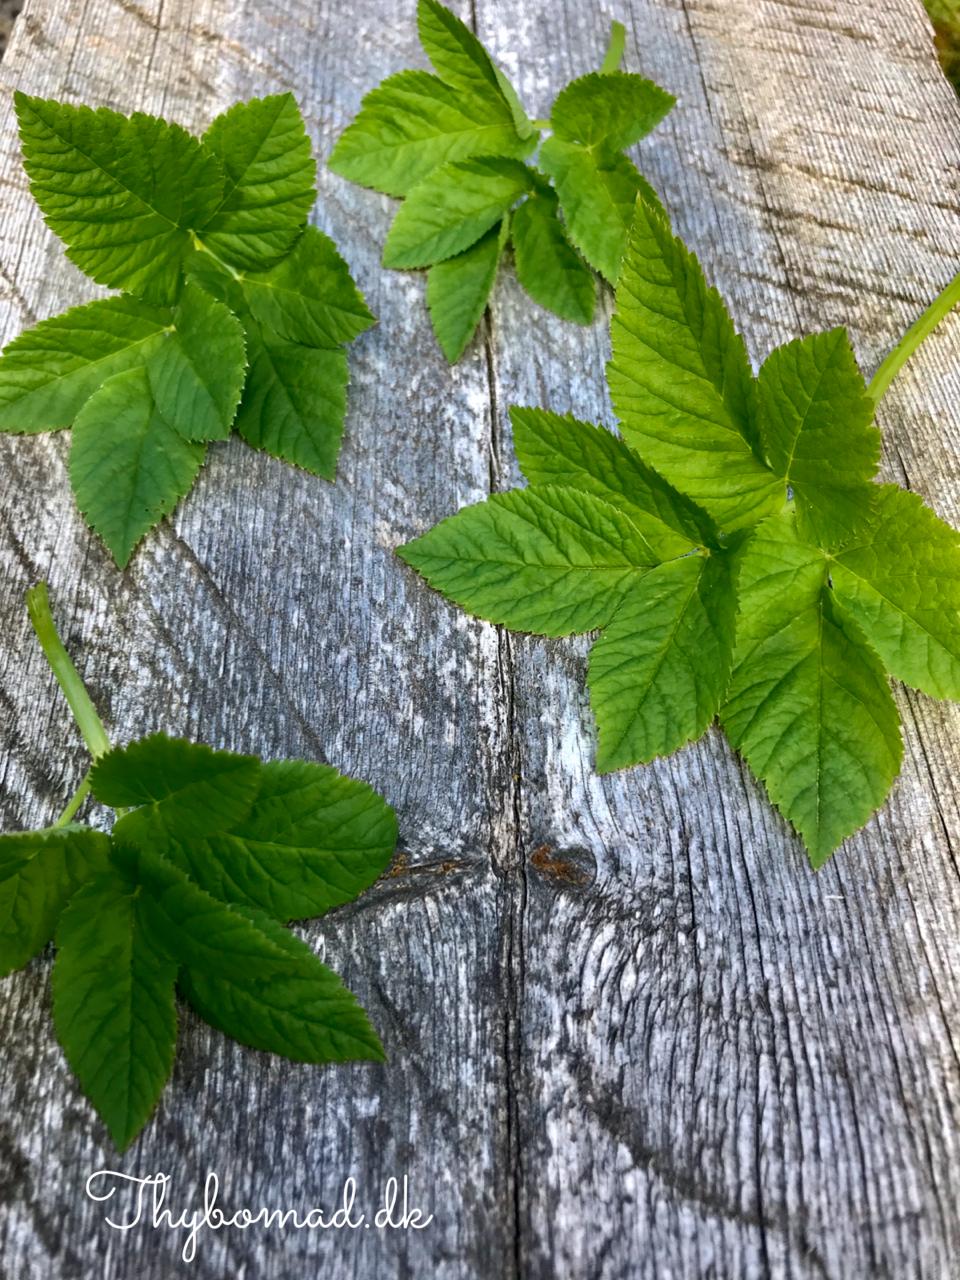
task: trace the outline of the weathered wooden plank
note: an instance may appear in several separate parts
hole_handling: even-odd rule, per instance
[[[526,869],[518,906],[521,1067],[518,1089],[522,1252],[525,1274],[620,1276],[945,1276],[953,1273],[960,1250],[956,1189],[960,987],[957,980],[957,778],[960,711],[902,695],[908,757],[892,803],[823,873],[811,876],[800,849],[716,731],[671,761],[600,780],[592,774],[583,646],[513,639]],[[868,371],[960,263],[955,173],[960,154],[960,111],[932,58],[921,6],[826,3],[702,3],[631,5],[634,58],[681,98],[677,110],[641,150],[642,161],[743,328],[754,359],[792,336],[846,322]],[[886,470],[956,520],[960,328],[952,321],[902,380],[883,409]],[[502,291],[493,317],[497,401],[539,404],[610,422],[609,404],[597,371],[608,347],[595,331],[580,336],[531,310],[515,288]],[[539,44],[536,111],[547,109],[550,87],[583,70],[583,53],[601,54],[600,17],[582,6],[527,3],[524,19],[535,32],[562,20],[563,40]],[[495,0],[481,9],[483,36],[509,47],[511,3]]]
[[[438,357],[421,304],[422,284],[377,266],[390,204],[322,172],[318,221],[339,239],[382,324],[354,348],[351,417],[338,486],[327,486],[233,444],[218,449],[198,490],[125,575],[117,574],[80,525],[65,487],[64,440],[2,441],[2,817],[6,827],[46,818],[82,769],[68,722],[27,633],[19,593],[34,576],[50,575],[83,669],[121,739],[156,726],[263,753],[325,756],[379,785],[401,811],[407,869],[350,910],[311,930],[374,1011],[393,1059],[387,1070],[309,1071],[244,1052],[187,1023],[175,1081],[157,1122],[122,1162],[107,1151],[48,1034],[44,963],[4,985],[2,1265],[15,1277],[170,1275],[177,1245],[151,1233],[113,1236],[80,1192],[92,1168],[168,1169],[184,1187],[214,1167],[238,1203],[286,1203],[330,1194],[350,1172],[367,1188],[406,1171],[438,1217],[423,1234],[222,1238],[200,1248],[199,1275],[330,1275],[947,1276],[957,1252],[957,1038],[956,709],[903,698],[909,752],[892,805],[825,873],[811,877],[795,844],[717,734],[671,761],[602,781],[593,777],[581,645],[504,637],[443,605],[390,559],[392,544],[515,476],[504,410],[510,402],[541,404],[610,420],[600,369],[607,349],[603,324],[581,332],[540,312],[505,282],[486,337],[453,372]],[[865,365],[873,363],[956,264],[958,107],[937,73],[917,4],[632,0],[632,59],[682,96],[679,110],[643,148],[643,163],[744,327],[754,357],[798,332],[848,322]],[[2,71],[6,85],[165,112],[198,126],[235,97],[287,87],[302,101],[322,157],[368,87],[388,71],[419,63],[409,5],[380,0],[350,12],[288,0],[265,11],[249,3],[54,5],[33,0]],[[885,408],[888,470],[957,518],[958,336],[950,324],[899,385]],[[556,88],[598,61],[610,12],[537,0],[478,0],[475,23],[540,111]],[[26,196],[8,113],[0,121],[2,321],[4,333],[92,294],[64,260]]]
[[[221,1172],[225,1202],[282,1205],[336,1199],[343,1179],[353,1173],[368,1204],[389,1175],[409,1173],[412,1188],[438,1216],[427,1232],[226,1237],[202,1244],[193,1270],[212,1276],[303,1274],[322,1260],[341,1275],[482,1273],[487,1253],[511,1255],[499,1115],[506,1092],[499,990],[500,889],[488,853],[501,839],[507,783],[497,641],[493,631],[463,619],[438,623],[440,604],[398,571],[391,548],[415,521],[486,493],[489,426],[484,363],[475,358],[451,381],[411,282],[378,267],[388,204],[323,172],[317,219],[338,238],[382,325],[351,351],[353,395],[339,482],[332,487],[234,443],[216,448],[197,490],[122,576],[87,534],[74,510],[65,477],[66,437],[3,441],[2,614],[5,630],[0,679],[4,708],[3,821],[7,828],[47,819],[80,776],[83,754],[22,615],[21,593],[30,580],[47,575],[73,651],[119,740],[156,727],[271,756],[325,757],[381,788],[401,814],[405,865],[355,909],[309,930],[369,1006],[389,1048],[389,1069],[308,1070],[244,1051],[187,1018],[174,1079],[157,1120],[128,1156],[118,1160],[71,1081],[50,1034],[45,962],[4,984],[3,1125],[3,1269],[16,1277],[90,1276],[105,1256],[104,1274],[170,1276],[182,1241],[150,1230],[117,1237],[83,1194],[83,1179],[97,1167],[172,1173],[186,1196],[212,1169]],[[417,57],[407,5],[378,9],[388,39],[376,39],[372,14],[359,34],[312,5],[77,4],[28,9],[3,70],[5,332],[92,294],[32,209],[18,161],[9,109],[10,87],[164,113],[198,127],[236,97],[294,88],[323,156],[371,82]]]

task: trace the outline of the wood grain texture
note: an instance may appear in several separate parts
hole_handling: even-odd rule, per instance
[[[597,779],[584,681],[585,643],[506,636],[444,604],[391,556],[391,547],[467,502],[517,481],[505,409],[521,402],[611,421],[604,381],[606,316],[582,330],[537,310],[505,272],[481,340],[449,371],[428,329],[421,277],[382,271],[378,258],[393,204],[321,170],[317,222],[337,239],[381,324],[351,348],[352,398],[338,484],[331,486],[232,442],[215,447],[197,489],[120,575],[77,517],[65,475],[66,437],[0,438],[0,820],[6,830],[49,820],[84,771],[76,736],[30,634],[20,599],[29,582],[47,576],[67,642],[118,740],[156,728],[266,755],[323,758],[376,784],[400,810],[403,849],[393,874],[359,902],[306,931],[368,1004],[392,1061],[323,1072],[244,1051],[185,1014],[175,1077],[153,1125],[118,1159],[72,1081],[49,1029],[48,957],[0,985],[0,1275],[6,1280],[166,1280],[184,1270],[172,1232],[110,1232],[82,1185],[96,1167],[171,1174],[182,1196],[217,1169],[227,1204],[297,1205],[331,1198],[351,1173],[367,1197],[402,1173],[436,1220],[422,1233],[229,1233],[204,1239],[191,1273],[203,1277],[570,1277],[737,1280],[757,1276],[952,1280],[960,1264],[960,873],[960,709],[901,693],[907,757],[891,803],[819,876],[719,733],[657,765]],[[585,6],[569,0],[481,0],[460,7],[540,114],[564,82],[599,63],[610,17],[629,19],[628,61],[678,94],[679,108],[640,149],[639,160],[731,306],[756,360],[783,339],[844,322],[868,371],[960,263],[960,107],[936,66],[920,0],[636,0]],[[198,128],[234,99],[287,88],[298,96],[322,160],[368,89],[388,72],[420,64],[411,0],[275,0],[28,0],[0,75],[0,335],[94,295],[33,208],[17,156],[10,89],[162,112]],[[952,318],[900,379],[882,407],[886,472],[960,520],[960,317]]]

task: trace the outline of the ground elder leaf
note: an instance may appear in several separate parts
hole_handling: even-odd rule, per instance
[[[533,300],[563,318],[586,325],[592,320],[596,301],[596,283],[592,271],[571,244],[558,215],[558,200],[548,188],[531,195],[519,205],[512,215],[511,231],[517,278]]]
[[[540,153],[540,166],[553,181],[563,214],[566,231],[572,242],[591,266],[611,284],[616,285],[638,197],[660,213],[664,210],[654,189],[624,154],[604,148],[593,149],[553,136],[544,143]]]
[[[191,229],[204,224],[218,207],[224,188],[224,174],[218,159],[180,126],[138,112],[128,117],[104,108],[93,110],[17,93],[15,98],[24,162],[34,197],[51,229],[63,239],[68,257],[97,283],[129,291],[150,302],[171,304],[177,300],[183,262],[192,249]]]
[[[843,538],[856,521],[869,513],[877,491],[871,483],[880,460],[880,433],[873,425],[874,407],[843,328],[788,342],[768,356],[758,375],[758,419],[763,448],[771,468],[791,487],[796,505],[799,531],[809,539],[828,546]]]
[[[119,850],[124,870],[141,886],[143,915],[150,938],[179,964],[182,992],[205,1020],[242,1043],[300,1061],[320,1062],[383,1058],[382,1047],[362,1008],[336,975],[315,956],[307,946],[264,913],[221,902],[191,881],[180,869],[151,850]]]
[[[551,126],[557,138],[592,148],[605,147],[619,152],[637,142],[659,124],[675,104],[675,98],[657,84],[636,74],[614,71],[609,73],[593,72],[570,83],[559,94],[551,110]]]
[[[649,571],[634,585],[590,651],[588,685],[598,729],[597,768],[600,773],[648,761],[671,753],[702,734],[716,716],[729,680],[735,637],[736,600],[733,559],[730,554],[691,555],[663,563]]]
[[[427,287],[427,302],[435,335],[448,361],[455,364],[472,338],[485,311],[496,277],[509,226],[509,220],[505,219],[495,226],[468,249],[429,268]]]
[[[399,555],[445,596],[480,617],[526,632],[556,636],[591,630],[608,622],[624,594],[640,575],[657,562],[649,543],[625,515],[609,504],[589,494],[562,487],[549,485],[508,491],[462,510],[398,550]]]
[[[302,230],[315,197],[316,169],[303,119],[293,94],[287,93],[239,102],[215,119],[203,136],[203,146],[217,157],[225,174],[224,192],[214,213],[198,230],[205,245],[219,256],[240,269],[261,270],[286,253]]]
[[[801,834],[814,867],[822,865],[838,845],[861,826],[885,799],[900,767],[902,749],[897,711],[882,663],[856,622],[835,598],[827,582],[827,561],[821,551],[798,540],[793,520],[775,516],[762,524],[746,546],[740,570],[740,610],[734,668],[721,720],[731,742],[763,782],[773,803]]]
[[[708,287],[697,259],[672,234],[668,225],[642,201],[638,201],[618,289],[616,310],[611,327],[613,353],[607,376],[621,431],[627,443],[670,482],[707,510],[725,532],[745,528],[780,509],[786,500],[785,485],[761,460],[754,383],[744,345],[716,291]]]
[[[57,955],[53,973],[53,1014],[56,1033],[81,1087],[103,1119],[118,1150],[123,1151],[149,1119],[172,1070],[177,1028],[174,990],[177,966],[144,930],[136,888],[112,873],[91,881],[73,898],[57,929]]]
[[[545,410],[513,406],[510,411],[515,450],[520,467],[531,486],[558,485],[580,490],[612,504],[628,516],[649,544],[656,563],[683,555],[698,545],[717,546],[719,535],[709,516],[644,463],[624,442],[606,429]]]
[[[517,131],[512,112],[506,102],[500,110],[489,96],[475,96],[449,84],[425,71],[403,71],[388,78],[364,97],[358,115],[336,143],[328,163],[334,172],[357,183],[394,196],[405,196],[441,164],[480,155],[524,158],[535,146],[535,136],[522,138]]]
[[[186,440],[196,442],[223,439],[229,435],[246,375],[246,358],[243,328],[236,315],[193,282],[188,281],[174,310],[171,330],[164,332],[143,358],[155,406],[160,416]]]
[[[123,569],[143,535],[174,508],[191,487],[205,458],[205,445],[188,441],[158,412],[145,368],[134,368],[111,376],[87,401],[76,417],[71,438],[70,479],[80,510],[111,551],[118,565]]]
[[[221,750],[156,733],[123,747],[115,748],[96,762],[91,774],[91,787],[96,798],[111,807],[133,809],[118,821],[114,830],[118,839],[135,844],[180,837],[203,837],[227,830],[248,816],[259,791],[261,766],[256,757]]]
[[[317,916],[353,899],[379,877],[388,864],[397,842],[396,815],[369,785],[344,776],[328,766],[295,760],[263,763],[257,796],[246,816],[221,830],[199,837],[176,834],[162,840],[151,837],[151,847],[159,849],[199,885],[222,901],[258,908],[281,921]]]
[[[918,496],[894,485],[878,486],[876,505],[868,517],[858,522],[852,535],[834,554],[829,566],[836,597],[854,618],[893,676],[935,697],[960,699],[960,533],[938,518]]]
[[[31,832],[0,835],[0,977],[21,968],[50,941],[64,907],[83,883],[106,868],[109,851],[109,839],[103,834],[78,825],[67,825]]]
[[[68,427],[91,395],[112,375],[138,366],[148,359],[174,323],[171,309],[152,306],[126,294],[89,302],[38,324],[22,333],[5,347],[0,358],[0,431],[31,433]]]
[[[330,238],[314,227],[307,227],[286,258],[266,271],[250,271],[245,273],[240,284],[247,307],[259,325],[286,341],[308,346],[333,349],[352,341],[369,328],[374,320],[352,278],[346,264]]]
[[[450,162],[436,170],[410,191],[395,217],[384,247],[384,266],[407,269],[430,266],[455,256],[475,243],[504,217],[520,197],[533,186],[533,172],[519,161],[493,157]]]

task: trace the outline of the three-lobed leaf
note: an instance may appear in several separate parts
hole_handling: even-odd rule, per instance
[[[216,156],[179,126],[139,112],[127,117],[105,108],[76,107],[19,93],[14,94],[24,158],[32,193],[49,226],[65,243],[67,256],[97,283],[132,292],[147,301],[170,305],[177,300],[183,262],[192,248],[191,230],[206,223],[216,211],[224,192],[224,172]]]
[[[90,526],[99,534],[122,569],[142,538],[163,516],[170,514],[193,484],[204,460],[206,445],[188,441],[158,410],[146,369],[140,366],[113,375],[92,394],[78,413],[73,426],[69,463],[71,483],[80,509]]]
[[[219,159],[224,173],[223,193],[215,210],[199,229],[205,246],[240,269],[260,270],[287,252],[300,233],[315,198],[316,168],[303,120],[293,95],[286,93],[238,103],[217,118],[202,136],[203,145]]]
[[[858,829],[884,800],[900,767],[902,751],[898,715],[884,667],[859,626],[830,590],[824,552],[799,540],[793,518],[773,517],[760,525],[745,549],[740,570],[740,609],[734,670],[721,719],[731,742],[763,781],[772,801],[802,835],[814,867],[821,865],[842,840]]]

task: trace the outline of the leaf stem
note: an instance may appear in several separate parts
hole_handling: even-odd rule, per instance
[[[63,811],[53,825],[57,827],[67,826],[80,807],[90,791],[90,772],[88,771]]]
[[[624,54],[626,33],[625,27],[621,22],[614,20],[611,24],[611,28],[608,46],[600,70],[602,74],[608,74],[616,72],[619,68]]]
[[[879,366],[869,384],[868,392],[875,404],[879,402],[902,367],[960,300],[960,273],[959,271],[911,327]]]
[[[110,743],[102,723],[83,683],[58,634],[50,609],[47,585],[42,581],[26,592],[26,605],[31,621],[45,656],[64,694],[85,742],[94,760],[110,750]]]

